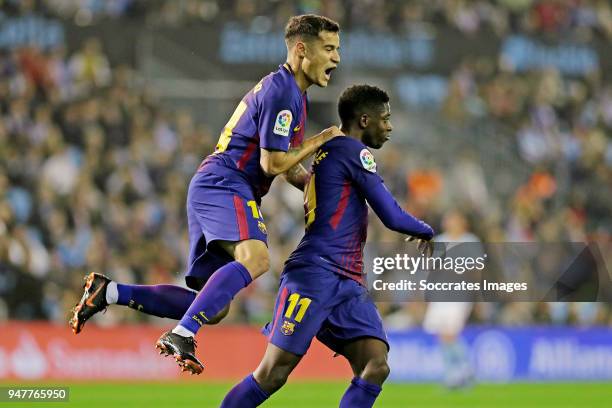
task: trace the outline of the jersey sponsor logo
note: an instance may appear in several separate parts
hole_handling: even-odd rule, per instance
[[[363,167],[367,170],[374,173],[376,172],[376,164],[373,156],[371,152],[367,149],[362,149],[360,153],[360,160],[362,164]]]
[[[282,110],[277,115],[273,131],[273,133],[282,136],[288,137],[290,132],[292,119],[292,115],[291,111],[287,110]]]
[[[295,323],[290,322],[286,320],[283,323],[283,324],[280,329],[281,333],[284,335],[289,336],[293,334],[295,329]]]

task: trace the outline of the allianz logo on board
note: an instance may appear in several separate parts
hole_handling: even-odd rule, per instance
[[[513,344],[506,334],[499,331],[491,330],[484,332],[476,337],[472,346],[472,353],[474,360],[475,371],[478,378],[482,380],[503,382],[509,380],[513,377],[515,371],[517,358],[515,349]]]

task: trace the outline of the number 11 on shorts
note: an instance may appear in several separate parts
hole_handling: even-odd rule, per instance
[[[294,293],[289,296],[288,301],[289,305],[288,306],[285,314],[285,318],[291,319],[293,315],[297,305],[299,307],[294,319],[297,323],[301,322],[307,310],[311,303],[311,298],[301,298],[300,294]]]

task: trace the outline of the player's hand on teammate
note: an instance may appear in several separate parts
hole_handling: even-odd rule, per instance
[[[420,239],[416,237],[412,236],[409,237],[404,240],[407,242],[416,241],[417,243],[417,248],[420,253],[430,258],[433,254],[434,248],[434,240],[432,239],[428,240],[424,239]]]
[[[326,142],[338,136],[343,136],[345,135],[339,127],[334,125],[322,131],[321,133],[325,135]]]

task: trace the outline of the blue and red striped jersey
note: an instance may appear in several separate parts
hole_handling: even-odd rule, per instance
[[[306,92],[302,93],[296,82],[292,73],[287,65],[281,65],[278,70],[266,76],[244,96],[222,131],[214,153],[209,155],[202,163],[198,171],[209,170],[225,177],[236,178],[249,184],[258,202],[269,190],[273,177],[266,176],[260,166],[260,148],[279,151],[286,151],[291,147],[297,147],[303,143],[308,104]]]
[[[292,253],[287,262],[312,263],[334,272],[351,278],[364,284],[362,249],[367,237],[368,209],[366,201],[369,192],[384,181],[376,172],[376,164],[370,150],[360,141],[351,137],[339,136],[326,143],[316,152],[310,173],[310,178],[305,191],[305,212],[306,232],[296,250]]]

